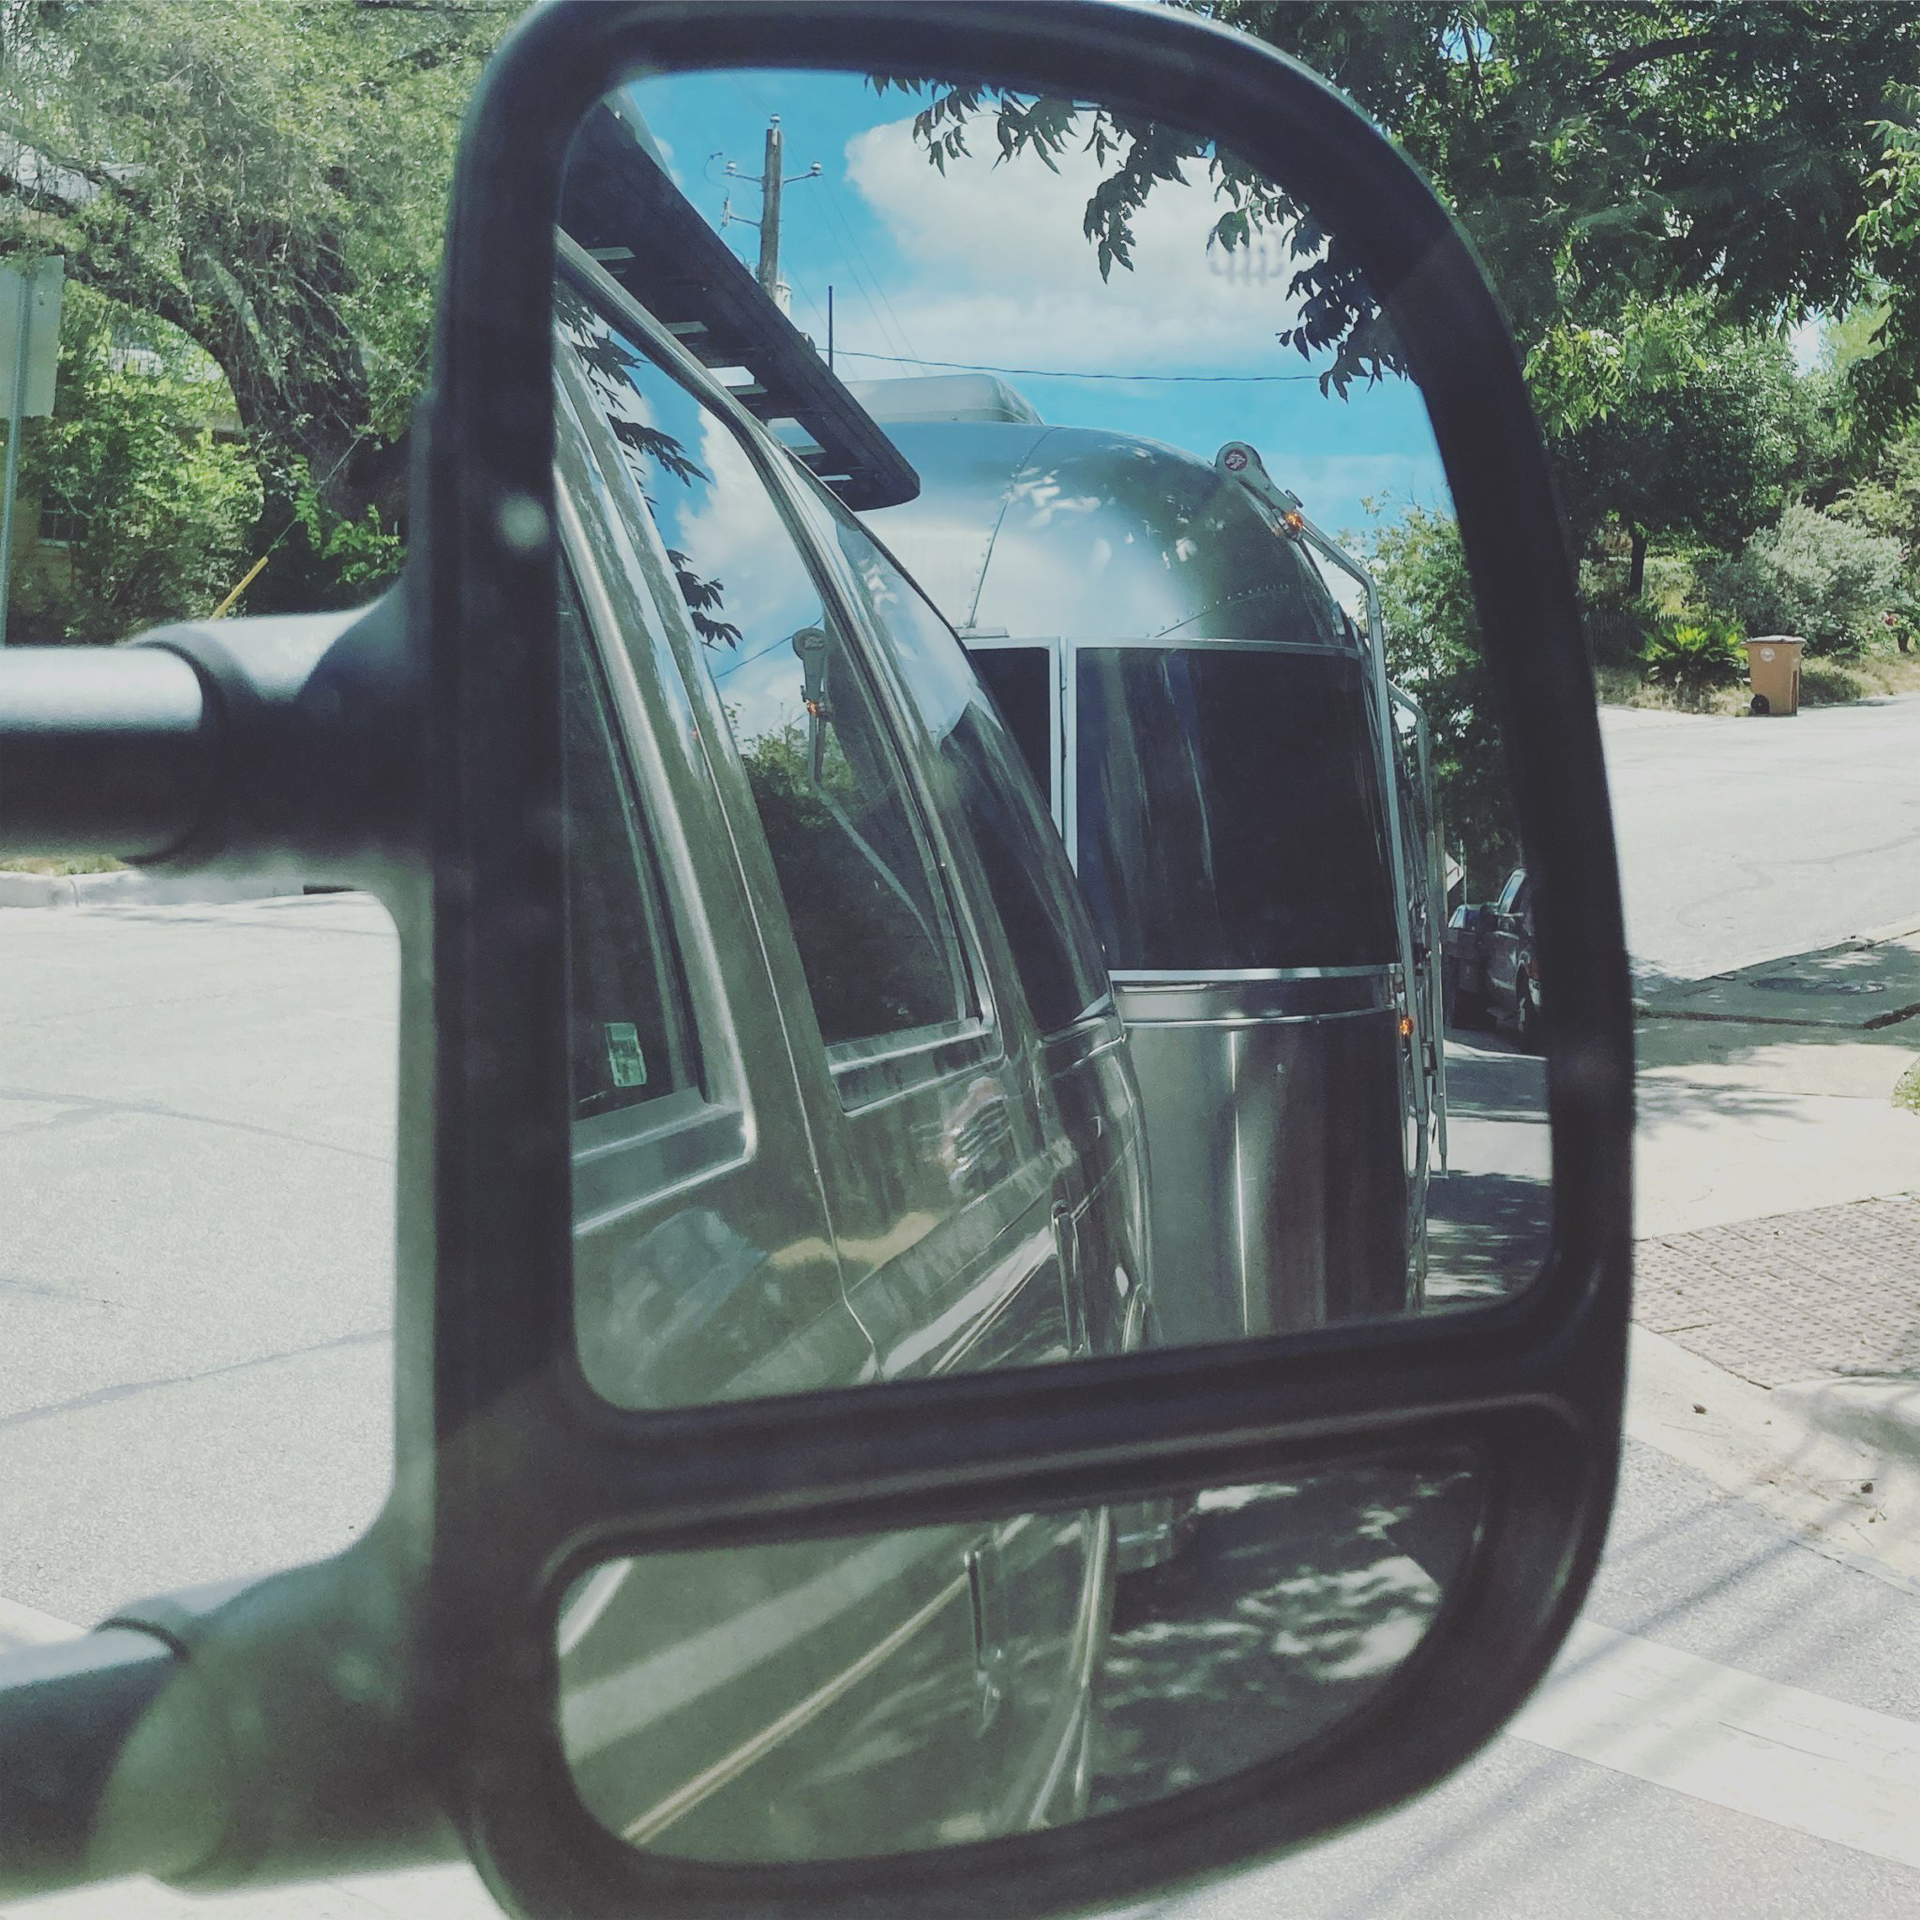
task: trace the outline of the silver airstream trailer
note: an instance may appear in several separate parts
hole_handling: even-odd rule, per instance
[[[1049,425],[998,379],[866,382],[854,390],[921,476],[919,498],[866,516],[958,630],[1046,793],[1100,930],[1146,1103],[1159,1338],[1187,1342],[1308,1327],[1417,1307],[1423,1287],[1429,1142],[1441,1125],[1431,815],[1419,710],[1388,685],[1372,583],[1269,482],[1251,449],[1225,449],[1213,464],[1140,437]],[[1364,629],[1341,611],[1315,558],[1352,572],[1369,590]]]

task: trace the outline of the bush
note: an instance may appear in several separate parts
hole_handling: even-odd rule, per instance
[[[1642,654],[1643,675],[1650,682],[1699,700],[1715,688],[1734,683],[1745,673],[1746,661],[1738,630],[1727,620],[1711,616],[1698,619],[1677,618],[1660,621],[1647,639]]]
[[[68,568],[23,570],[15,575],[13,613],[19,622],[16,638],[40,642],[106,642],[172,619],[204,616],[248,566],[250,531],[261,510],[260,486],[245,449],[215,436],[211,422],[229,410],[231,400],[210,359],[182,337],[154,323],[132,351],[118,347],[114,327],[126,317],[82,285],[69,282],[64,298],[54,413],[23,436],[21,494],[65,515],[73,531]]]
[[[1712,605],[1741,622],[1749,634],[1797,635],[1808,642],[1809,652],[1848,656],[1885,631],[1884,614],[1902,598],[1901,551],[1895,539],[1798,503],[1787,506],[1777,525],[1755,536],[1738,557],[1702,567],[1702,584]]]
[[[1457,850],[1467,870],[1469,897],[1482,899],[1499,884],[1517,854],[1518,834],[1481,643],[1471,581],[1456,523],[1449,515],[1410,505],[1392,522],[1370,501],[1375,524],[1358,544],[1375,575],[1381,592],[1390,674],[1422,706],[1430,726],[1437,802],[1448,847]]]

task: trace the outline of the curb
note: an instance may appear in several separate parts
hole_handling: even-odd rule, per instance
[[[291,876],[233,876],[156,873],[133,869],[81,875],[45,875],[0,869],[0,909],[50,909],[137,905],[218,904],[303,893],[303,881]]]
[[[1790,1409],[1818,1429],[1920,1470],[1920,1378],[1883,1375],[1846,1375],[1803,1382],[1784,1383],[1772,1390],[1775,1401]]]
[[[1636,1323],[1632,1328],[1624,1434],[1698,1472],[1726,1492],[1764,1510],[1814,1550],[1920,1594],[1920,1381],[1830,1378],[1768,1389],[1755,1385]]]

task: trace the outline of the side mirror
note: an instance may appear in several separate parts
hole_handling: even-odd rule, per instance
[[[474,97],[455,189],[405,585],[358,620],[184,629],[84,662],[0,661],[0,838],[193,864],[271,862],[379,891],[404,948],[394,1493],[369,1535],[324,1565],[124,1608],[87,1640],[0,1668],[0,1890],[36,1892],[128,1870],[230,1886],[466,1853],[517,1913],[1037,1915],[1129,1900],[1312,1840],[1422,1791],[1497,1731],[1540,1679],[1579,1607],[1600,1550],[1617,1467],[1628,1304],[1631,1029],[1620,903],[1591,677],[1536,426],[1508,332],[1469,249],[1406,159],[1320,79],[1261,45],[1186,15],[1116,6],[552,3],[523,22]],[[1391,683],[1397,635],[1375,575],[1282,457],[1300,412],[1381,384],[1469,571],[1517,844],[1538,887],[1552,1165],[1528,1175],[1532,1231],[1498,1286],[1447,1293],[1426,1204],[1445,1113],[1437,955],[1414,939],[1447,899],[1441,819],[1401,813],[1428,778],[1425,718]],[[977,300],[912,397],[847,374],[889,365],[883,284],[863,347],[807,334],[784,306],[777,246],[750,275],[675,181],[673,153],[741,102],[809,101],[842,157],[804,177],[896,208],[1005,154],[1015,196],[978,212],[976,273],[920,255],[928,327],[948,294]],[[1242,1100],[1305,1058],[1277,1052],[1318,1019],[1370,1053],[1313,1057],[1325,1100],[1365,1083],[1368,1117],[1332,1127]],[[995,252],[1092,266],[1060,302],[979,299]],[[1235,397],[1165,428],[1085,395],[1212,390]],[[1234,292],[1218,311],[1148,294],[1175,256]],[[954,237],[927,213],[847,250]],[[618,903],[586,856],[595,835],[624,849]],[[1049,421],[1019,381],[1048,382],[1079,411]],[[781,148],[768,141],[765,218],[779,231]],[[1221,1642],[1252,1618],[1244,1666],[1222,1668]],[[632,774],[594,798],[589,753]]]

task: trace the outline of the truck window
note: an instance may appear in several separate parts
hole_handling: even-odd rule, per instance
[[[866,603],[889,646],[952,783],[951,796],[970,832],[1037,1027],[1043,1033],[1058,1032],[1109,997],[1105,964],[1057,833],[1042,803],[1050,745],[1040,745],[1040,771],[1030,780],[1033,758],[987,697],[951,628],[862,528],[835,513],[836,534]],[[1052,661],[1044,649],[1020,649],[1039,664],[1038,709],[1042,742],[1051,741],[1047,679]]]
[[[698,1086],[698,1067],[680,962],[662,907],[658,871],[634,804],[633,785],[576,588],[563,573],[559,623],[562,661],[570,988],[574,1117],[581,1121]]]
[[[829,1048],[859,1048],[960,1023],[976,1011],[972,988],[949,903],[904,773],[858,655],[827,605],[772,497],[732,429],[576,295],[560,310],[652,516],[737,747],[765,836],[823,1039]]]

